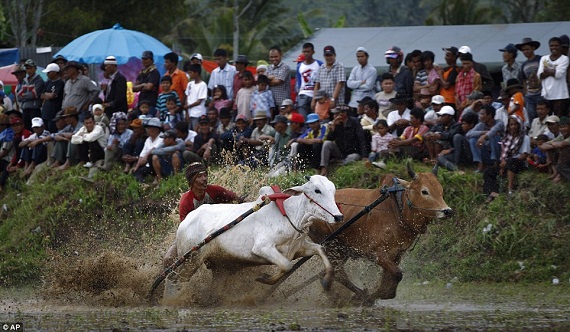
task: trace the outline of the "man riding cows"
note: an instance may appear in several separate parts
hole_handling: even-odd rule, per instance
[[[180,223],[184,220],[189,213],[203,204],[211,204],[237,202],[241,202],[242,199],[235,193],[220,186],[216,185],[209,185],[207,177],[207,169],[205,165],[199,162],[195,162],[188,166],[185,174],[190,190],[183,194],[179,203],[179,207]],[[171,265],[176,258],[177,247],[174,243],[169,249],[164,258],[164,266],[167,267]]]

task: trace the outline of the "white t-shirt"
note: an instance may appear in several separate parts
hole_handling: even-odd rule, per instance
[[[569,62],[568,56],[562,55],[554,61],[550,60],[550,55],[541,56],[539,67],[537,74],[539,77],[541,73],[543,73],[545,68],[555,69],[555,76],[550,76],[541,80],[542,86],[541,96],[548,100],[557,100],[569,98],[569,94],[566,79]]]
[[[303,62],[302,61],[298,69],[302,79],[298,95],[306,95],[312,98],[314,94],[314,90],[316,75],[320,67],[319,63],[315,60],[312,64],[308,65]]]
[[[406,108],[406,109],[401,117],[397,110],[395,110],[389,113],[387,118],[387,122],[388,126],[390,126],[396,122],[398,120],[403,119],[410,120],[410,109]],[[397,132],[397,130],[395,130],[391,133],[394,137],[398,137]]]
[[[190,81],[187,86],[185,93],[187,97],[187,105],[189,105],[196,102],[197,100],[202,99],[202,102],[197,106],[188,109],[188,116],[197,118],[201,116],[206,114],[206,110],[205,103],[206,102],[208,89],[206,83],[202,81],[196,85],[195,81]]]

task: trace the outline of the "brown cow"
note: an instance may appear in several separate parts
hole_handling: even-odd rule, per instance
[[[443,189],[436,177],[437,168],[431,173],[424,173],[416,174],[408,163],[408,172],[413,181],[398,180],[404,189],[400,194],[392,193],[390,197],[377,206],[369,213],[362,217],[338,236],[334,242],[326,246],[327,252],[336,267],[336,280],[355,293],[360,300],[369,305],[373,304],[375,299],[390,299],[395,297],[398,284],[402,278],[402,272],[398,266],[403,255],[410,247],[419,235],[425,232],[429,223],[434,219],[448,217],[453,213],[443,198]],[[352,283],[344,270],[344,263],[350,258],[367,258],[383,268],[383,275],[380,287],[369,294]],[[376,200],[380,195],[380,190],[376,189],[348,189],[336,190],[336,202],[341,205],[345,220],[349,220],[366,206]],[[318,243],[342,225],[317,222],[311,228],[313,240]],[[385,175],[381,180],[381,186],[394,186],[393,176]]]

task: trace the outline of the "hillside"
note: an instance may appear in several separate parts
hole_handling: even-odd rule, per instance
[[[0,284],[4,286],[36,285],[48,276],[60,275],[62,271],[54,271],[54,261],[66,260],[71,263],[78,257],[95,257],[109,249],[152,264],[159,264],[161,255],[167,247],[175,229],[177,200],[186,188],[185,181],[181,175],[167,180],[158,188],[140,186],[132,177],[122,174],[118,169],[112,172],[98,174],[94,183],[81,179],[86,170],[75,168],[65,173],[45,172],[40,175],[37,183],[29,186],[17,178],[9,180],[11,184],[0,196],[3,207],[0,211]],[[552,184],[545,175],[528,172],[521,175],[519,189],[513,197],[500,197],[487,206],[481,193],[482,176],[469,172],[462,175],[441,170],[438,177],[444,188],[446,201],[456,212],[453,218],[434,222],[402,261],[406,277],[421,280],[435,279],[448,280],[455,278],[467,282],[549,282],[554,276],[566,281],[570,276],[570,260],[567,255],[570,243],[570,184]],[[210,183],[221,184],[253,199],[261,183],[268,184],[260,171],[248,171],[237,168],[220,168],[210,172]],[[377,169],[366,169],[361,163],[336,169],[330,178],[339,187],[359,187],[374,188],[385,171]],[[283,188],[304,182],[303,174],[298,173],[273,181]],[[389,171],[403,178],[407,178],[403,164],[390,163]],[[415,165],[416,171],[429,171],[424,165]]]

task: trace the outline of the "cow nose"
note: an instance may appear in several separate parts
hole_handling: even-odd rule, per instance
[[[451,217],[454,213],[454,211],[453,210],[449,208],[450,209],[447,209],[443,210],[443,212],[446,218],[447,218]]]
[[[339,222],[343,221],[344,216],[342,214],[340,215],[334,215],[334,220],[335,222]]]

